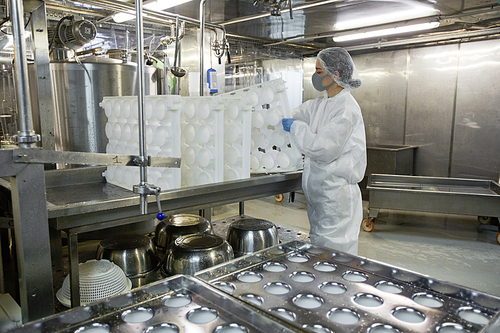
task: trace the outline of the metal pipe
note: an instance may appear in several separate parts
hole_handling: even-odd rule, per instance
[[[469,31],[459,32],[430,36],[413,38],[401,40],[374,43],[356,46],[351,46],[343,47],[348,51],[353,51],[373,49],[378,49],[384,47],[398,46],[414,44],[421,43],[425,43],[440,42],[440,41],[457,39],[466,38],[470,38],[483,36],[496,34],[500,34],[500,28],[495,28],[473,31]]]
[[[487,6],[489,7],[469,11],[465,11],[458,14],[446,16],[436,15],[408,20],[397,21],[389,23],[363,27],[362,29],[368,29],[372,28],[377,29],[381,29],[387,26],[391,27],[397,24],[411,25],[429,21],[430,20],[434,20],[442,22],[447,21],[451,21],[460,17],[490,13],[500,10],[500,6],[495,5],[495,7]],[[344,33],[350,31],[357,32],[361,29],[359,28],[345,30],[319,34],[299,35],[276,42],[264,44],[266,47],[284,44],[288,44],[292,42],[304,42],[320,38],[332,38],[336,36],[340,33]],[[250,15],[245,18],[240,18],[222,23],[222,25],[226,25],[246,21],[252,19]],[[373,48],[372,46],[368,47],[364,46],[372,44],[365,44],[352,47],[351,50],[359,50]],[[429,38],[433,40],[439,39],[439,35],[445,37],[445,39],[449,39],[447,33],[423,38]],[[399,41],[391,42],[389,46],[398,45],[403,45],[406,43],[402,40]],[[304,7],[296,6],[295,10],[300,9],[304,9]],[[385,41],[381,43],[375,43],[378,45],[386,43]],[[258,18],[256,14],[253,18]],[[474,34],[477,32],[473,31],[471,32]],[[488,29],[480,30],[481,32]]]
[[[8,17],[10,17],[10,6],[9,1],[5,1],[5,15],[6,19]]]
[[[200,96],[204,96],[204,86],[203,82],[204,78],[203,72],[204,50],[204,30],[205,26],[204,7],[206,0],[200,0],[199,11],[200,31],[199,36],[200,36],[198,41],[200,53],[199,54],[199,67],[200,73],[199,92]]]
[[[11,10],[11,18],[14,40],[14,75],[17,94],[17,104],[19,112],[19,131],[17,137],[17,141],[21,148],[31,148],[38,141],[33,128],[29,87],[26,50],[25,41],[23,12],[24,14],[23,0],[10,0]]]
[[[380,30],[392,28],[403,25],[411,25],[423,23],[434,22],[438,22],[440,17],[436,15],[431,15],[433,16],[424,17],[408,20],[398,21],[387,23],[380,24],[358,28],[354,28],[325,33],[318,34],[304,35],[300,35],[293,37],[288,38],[277,42],[269,43],[265,44],[266,47],[290,43],[291,42],[304,42],[312,40],[319,38],[333,38],[338,36],[342,34],[355,33]]]
[[[52,1],[44,1],[47,9],[61,11],[65,13],[72,13],[80,15],[86,15],[98,17],[106,17],[108,13],[108,11],[100,10],[102,11],[95,10],[91,10],[86,8],[80,7],[71,7],[67,5],[64,5],[60,3]]]
[[[243,22],[257,19],[269,16],[271,16],[271,12],[266,12],[268,13],[256,14],[230,20],[220,23],[220,24],[224,26]],[[312,1],[306,2],[301,5],[296,5],[294,8],[295,11],[314,7],[328,4],[338,2],[343,2],[346,0],[322,0],[318,1]],[[281,10],[281,13],[285,13],[290,12],[290,7],[285,9]]]
[[[155,19],[157,20],[154,22],[162,23],[171,24],[176,17],[178,16],[180,20],[190,23],[197,26],[200,24],[200,21],[189,17],[171,13],[165,12],[161,12],[144,9],[143,14],[147,15],[143,18],[147,21]],[[110,10],[121,12],[125,12],[134,11],[135,9],[134,5],[119,1],[103,0],[82,0],[78,3],[81,3],[95,6]],[[205,26],[210,27],[216,29],[220,29],[225,31],[225,29],[222,25],[210,23],[205,23]]]
[[[144,72],[143,31],[142,8],[142,0],[136,0],[136,27],[137,49],[137,60],[138,82],[138,116],[139,138],[140,178],[140,187],[145,187],[147,182],[146,151],[145,129],[144,108],[144,101],[145,97],[144,88]],[[147,213],[147,201],[148,195],[144,193],[140,193],[140,206],[142,215]]]
[[[163,95],[169,95],[167,87],[167,77],[168,73],[167,64],[168,59],[166,50],[165,50],[163,55],[164,69],[164,80]]]

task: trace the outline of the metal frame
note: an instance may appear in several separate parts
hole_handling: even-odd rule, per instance
[[[138,197],[133,192],[121,189],[111,184],[102,182],[87,184],[83,190],[80,184],[50,188],[47,194],[49,223],[51,227],[57,230],[65,230],[68,235],[68,246],[70,269],[70,280],[72,295],[72,306],[79,306],[78,239],[78,233],[87,232],[144,221],[155,217],[156,213],[145,215],[140,214]],[[280,193],[296,191],[301,188],[302,171],[289,173],[261,176],[229,182],[185,188],[163,192],[158,196],[163,207],[168,207],[163,211],[167,214],[189,212],[198,210],[203,211],[202,215],[209,219],[211,214],[211,207],[232,203],[240,202],[240,213],[242,213],[243,201]],[[56,193],[60,197],[66,197],[79,196],[79,202],[54,204],[50,195]],[[100,200],[95,200],[95,193],[111,192],[116,192],[116,197]],[[148,205],[150,211],[155,211],[156,205],[154,198],[150,198]],[[70,178],[78,179],[79,169],[64,172],[74,174]],[[57,173],[58,169],[47,173]],[[101,172],[99,168],[95,168],[97,173]]]
[[[0,150],[0,177],[9,177],[11,190],[14,221],[14,231],[17,253],[21,310],[23,322],[40,318],[54,313],[54,299],[50,252],[49,229],[47,223],[47,211],[45,192],[44,165],[37,164],[16,165],[13,160],[13,150]],[[19,118],[18,124],[20,129],[15,139],[20,147],[24,150],[34,147],[36,142],[40,141],[40,136],[33,131],[33,126],[29,88],[24,27],[24,3],[20,0],[10,0],[10,12],[14,41],[14,72]],[[30,5],[36,4],[34,19],[39,23],[41,11],[46,7],[40,8],[40,2],[26,3]]]
[[[13,163],[12,150],[0,150],[0,177],[9,177],[13,206],[14,226],[20,289],[20,301],[23,323],[54,314],[54,300],[50,250],[49,229],[47,221],[48,217],[46,201],[44,168],[43,164],[21,164]]]
[[[122,166],[145,166],[158,167],[179,168],[181,163],[181,158],[161,157],[156,157],[146,156],[144,164],[140,163],[141,156],[97,153],[74,152],[33,149],[28,150],[24,149],[15,149],[13,152],[13,161],[17,163],[61,163],[72,164],[95,165]]]
[[[38,108],[40,115],[40,124],[43,149],[50,150],[55,150],[54,117],[54,109],[51,80],[50,63],[48,44],[46,9],[46,5],[44,1],[39,1],[39,6],[31,14],[31,19],[33,42],[33,49],[35,61],[36,86],[38,99]]]

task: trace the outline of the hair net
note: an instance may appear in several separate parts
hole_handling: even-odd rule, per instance
[[[361,85],[361,81],[355,65],[350,55],[345,49],[337,47],[332,47],[320,51],[317,57],[320,61],[325,70],[327,70],[328,74],[333,77],[335,82],[342,87],[346,89],[353,90],[357,88]],[[338,78],[335,73],[335,72],[339,73]]]

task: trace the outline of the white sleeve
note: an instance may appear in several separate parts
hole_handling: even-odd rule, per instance
[[[337,113],[338,116],[334,117],[329,123],[321,128],[318,133],[314,134],[306,122],[298,120],[293,123],[291,127],[291,132],[295,143],[303,154],[313,160],[319,163],[328,164],[332,162],[338,158],[351,135],[354,127],[354,122],[350,117],[346,117],[346,113],[343,110]]]
[[[309,108],[310,108],[314,100],[308,100],[292,110],[292,116],[294,119],[302,121],[308,124],[309,124],[310,116]]]

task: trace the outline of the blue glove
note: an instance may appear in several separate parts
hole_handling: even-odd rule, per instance
[[[289,132],[291,127],[291,126],[295,120],[296,119],[290,118],[283,118],[282,120],[283,128],[284,130]]]

